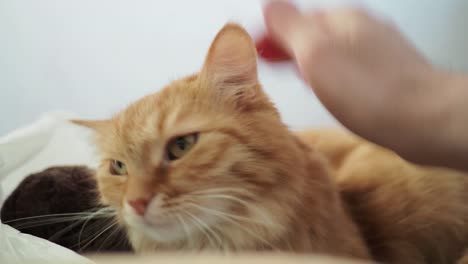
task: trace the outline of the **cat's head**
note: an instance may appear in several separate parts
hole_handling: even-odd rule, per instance
[[[243,247],[268,246],[267,241],[280,236],[289,218],[289,204],[297,201],[296,193],[301,179],[291,176],[300,162],[297,154],[293,152],[296,142],[281,121],[278,112],[262,90],[257,78],[256,51],[250,36],[240,26],[228,24],[218,34],[212,44],[200,73],[174,82],[159,92],[142,98],[109,120],[97,121],[74,121],[96,130],[96,141],[103,159],[97,174],[98,185],[103,202],[117,208],[120,220],[126,226],[135,249],[142,250],[172,243],[194,243],[197,248]]]

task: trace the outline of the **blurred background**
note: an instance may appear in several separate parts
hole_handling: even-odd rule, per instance
[[[196,71],[200,68],[209,45],[217,31],[228,21],[241,23],[254,35],[263,29],[261,10],[263,1],[245,0],[141,0],[137,1],[105,0],[0,0],[0,136],[35,120],[44,113],[54,111],[66,111],[88,118],[99,118],[108,117],[143,95],[156,91],[173,80]],[[468,71],[468,20],[465,15],[468,11],[468,0],[427,1],[423,0],[399,0],[387,1],[375,0],[359,1],[305,0],[296,2],[303,8],[310,8],[348,3],[359,4],[393,20],[427,57],[436,64],[452,70]],[[333,119],[320,104],[309,89],[299,79],[290,65],[269,65],[259,62],[260,77],[265,88],[279,108],[285,122],[293,128],[330,125],[335,123]]]

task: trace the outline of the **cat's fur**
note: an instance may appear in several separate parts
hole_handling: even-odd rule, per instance
[[[460,258],[468,243],[468,174],[449,169],[418,166],[403,160],[393,152],[339,130],[322,129],[298,134],[302,139],[321,153],[325,155],[332,168],[334,177],[342,197],[355,222],[358,224],[370,250],[375,259],[387,263],[453,263]]]
[[[273,105],[262,90],[257,78],[255,49],[249,35],[239,26],[230,24],[223,28],[213,42],[200,73],[174,82],[160,92],[143,98],[109,120],[75,122],[96,129],[97,143],[103,158],[97,177],[103,202],[118,209],[120,222],[127,227],[128,235],[136,251],[177,250],[205,251],[209,250],[244,251],[275,250],[329,254],[367,259],[372,254],[376,259],[399,263],[423,263],[431,258],[436,263],[447,263],[459,255],[466,236],[467,210],[462,204],[466,181],[460,173],[445,170],[421,168],[408,164],[389,152],[356,140],[349,136],[339,136],[323,139],[313,132],[297,136],[286,128]],[[168,161],[165,154],[167,143],[176,136],[187,135],[195,132],[199,133],[199,139],[192,149],[179,160]],[[143,197],[152,198],[143,219],[133,210],[128,202]],[[118,176],[109,174],[109,162],[114,159],[122,161],[127,165],[128,175]]]

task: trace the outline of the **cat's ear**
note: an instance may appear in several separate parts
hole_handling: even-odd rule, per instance
[[[253,96],[258,88],[256,50],[253,42],[250,36],[241,26],[234,24],[226,24],[220,31],[215,38],[209,50],[202,70],[200,76],[203,82],[215,89],[222,89],[229,95],[233,95],[237,97],[248,94]]]
[[[101,131],[103,128],[107,127],[110,121],[108,120],[79,120],[75,119],[73,120],[69,120],[73,123],[77,125],[89,128],[96,131]]]

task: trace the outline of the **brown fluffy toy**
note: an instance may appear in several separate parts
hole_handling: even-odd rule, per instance
[[[5,202],[1,210],[1,218],[2,222],[11,226],[22,232],[46,239],[50,241],[80,253],[106,252],[113,251],[130,251],[131,249],[127,241],[125,232],[115,224],[114,215],[112,211],[98,204],[96,185],[94,178],[94,171],[84,166],[65,166],[61,167],[52,167],[40,172],[30,175],[23,180]]]

